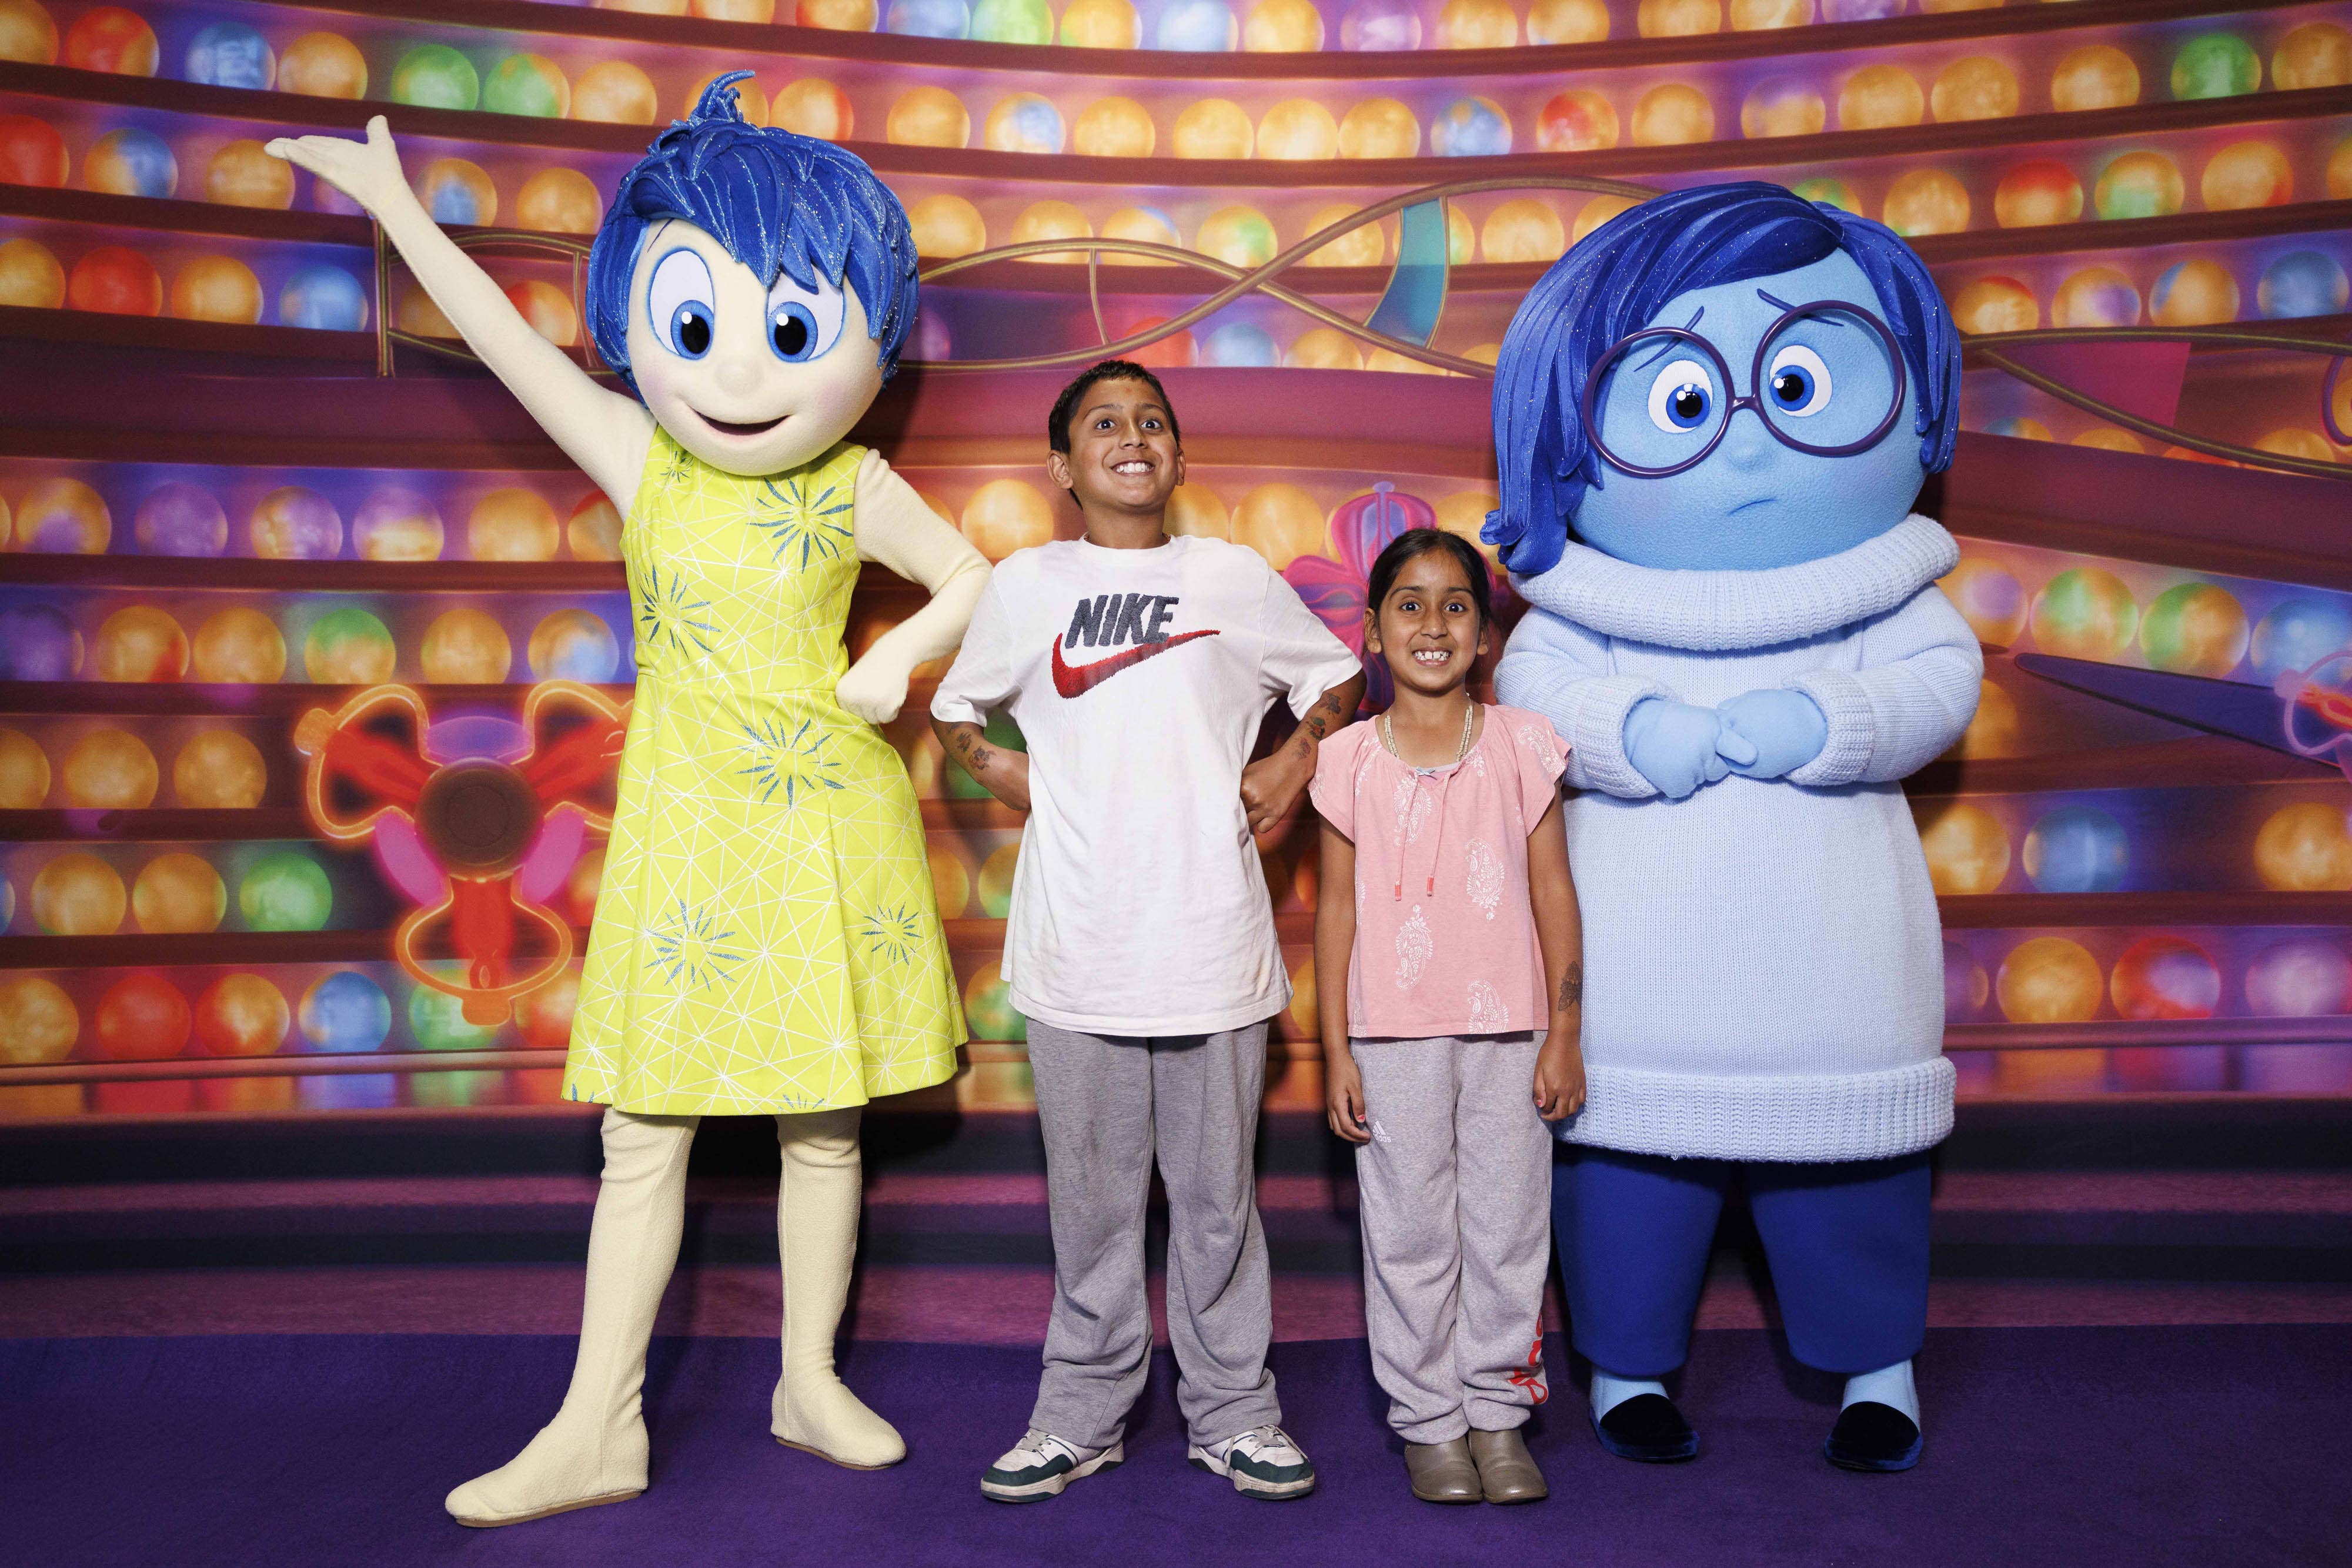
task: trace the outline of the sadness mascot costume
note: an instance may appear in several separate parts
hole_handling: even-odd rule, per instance
[[[621,511],[640,677],[620,769],[619,796],[565,1071],[565,1096],[608,1105],[576,1366],[562,1408],[512,1461],[455,1490],[446,1507],[463,1524],[499,1525],[636,1496],[649,1480],[640,1390],[656,1311],[680,1247],[688,1147],[703,1113],[774,1114],[783,1157],[778,1215],[784,1317],[771,1428],[779,1441],[855,1469],[902,1458],[900,1437],[835,1377],[833,1343],[850,1280],[860,1197],[859,1110],[870,1098],[945,1081],[965,1031],[930,887],[919,807],[898,757],[873,727],[897,716],[915,666],[955,648],[988,575],[984,560],[876,455],[844,440],[892,371],[917,310],[916,256],[903,209],[862,162],[828,143],[745,123],[734,103],[736,73],[721,76],[622,180],[588,257],[586,315],[597,349],[628,390],[607,390],[536,333],[417,204],[381,117],[362,142],[313,136],[270,145],[364,205],[479,358]],[[929,590],[930,601],[849,664],[842,632],[863,561],[877,561]]]
[[[1975,636],[1934,583],[1957,564],[1955,541],[1909,504],[1952,454],[1960,367],[1954,329],[1923,263],[1887,228],[1759,183],[1685,189],[1633,207],[1575,246],[1528,295],[1505,338],[1493,395],[1501,502],[1486,530],[1530,606],[1497,670],[1500,700],[1546,714],[1570,745],[1567,826],[1586,931],[1587,1106],[1566,1124],[1554,1218],[1577,1350],[1591,1362],[1593,1427],[1610,1452],[1648,1461],[1692,1457],[1699,1440],[1657,1380],[1683,1364],[1717,1217],[1728,1192],[1745,1189],[1795,1358],[1848,1379],[1826,1455],[1852,1469],[1905,1469],[1921,1451],[1911,1360],[1924,1342],[1929,1240],[1929,1150],[1951,1128],[1954,1071],[1942,1056],[1941,934],[1927,868],[1899,781],[1958,739],[1977,706],[1982,661]]]

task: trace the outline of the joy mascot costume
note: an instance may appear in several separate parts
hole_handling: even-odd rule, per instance
[[[1656,1380],[1683,1364],[1717,1219],[1727,1192],[1745,1187],[1796,1358],[1849,1379],[1826,1454],[1848,1469],[1904,1469],[1921,1450],[1911,1361],[1925,1338],[1931,1148],[1952,1126],[1954,1071],[1942,1056],[1941,934],[1927,868],[1899,782],[1960,737],[1978,702],[1982,661],[1975,636],[1934,583],[1957,563],[1955,541],[1909,505],[1952,454],[1960,366],[1954,327],[1921,260],[1887,228],[1759,183],[1677,191],[1631,209],[1578,245],[1529,292],[1504,340],[1493,396],[1501,501],[1486,529],[1529,605],[1496,674],[1501,701],[1547,714],[1569,743],[1567,829],[1586,928],[1585,1051],[1591,1098],[1560,1134],[1571,1145],[1555,1187],[1555,1225],[1577,1350],[1591,1362],[1593,1427],[1612,1453],[1652,1461],[1692,1457],[1698,1438]]]
[[[733,101],[739,72],[720,77],[622,180],[588,258],[586,313],[597,349],[629,390],[607,390],[524,322],[497,284],[443,235],[411,192],[382,118],[361,142],[316,136],[273,142],[269,150],[324,177],[372,213],[429,295],[482,360],[621,511],[640,675],[621,766],[618,802],[565,1072],[566,1097],[608,1104],[577,1364],[561,1410],[515,1459],[451,1492],[447,1510],[466,1525],[499,1525],[636,1496],[648,1483],[648,1446],[639,1400],[647,1342],[680,1244],[688,1149],[702,1113],[773,1113],[783,1155],[778,1216],[784,1312],[772,1429],[780,1441],[856,1469],[896,1463],[904,1443],[835,1376],[834,1342],[850,1279],[860,1197],[859,1109],[869,1098],[944,1081],[965,1031],[929,878],[919,806],[898,756],[873,727],[897,716],[915,666],[955,648],[988,576],[985,561],[876,455],[844,440],[891,372],[917,310],[916,256],[904,210],[863,162],[828,143],[745,123]],[[930,600],[849,665],[842,632],[862,561],[877,561],[929,590]]]

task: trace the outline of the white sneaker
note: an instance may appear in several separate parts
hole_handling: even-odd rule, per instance
[[[1279,1500],[1302,1496],[1315,1490],[1316,1476],[1310,1461],[1299,1446],[1276,1426],[1264,1426],[1212,1445],[1192,1445],[1187,1457],[1195,1467],[1230,1479],[1237,1491],[1248,1496]]]
[[[981,1489],[984,1496],[994,1500],[1015,1503],[1041,1500],[1058,1494],[1072,1481],[1117,1467],[1123,1462],[1123,1444],[1116,1442],[1104,1450],[1084,1448],[1032,1427],[1018,1445],[998,1458],[982,1476]]]

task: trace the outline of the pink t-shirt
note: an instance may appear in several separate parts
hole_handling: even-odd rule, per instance
[[[1322,742],[1309,799],[1323,818],[1355,845],[1357,924],[1348,984],[1349,1032],[1352,1038],[1421,1038],[1524,1032],[1547,1024],[1545,972],[1529,901],[1528,837],[1556,799],[1568,749],[1546,718],[1528,711],[1490,705],[1478,737],[1463,761],[1426,771],[1409,768],[1385,749],[1370,720],[1352,725]]]

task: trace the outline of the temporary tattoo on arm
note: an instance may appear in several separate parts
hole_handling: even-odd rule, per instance
[[[992,755],[985,746],[971,747],[967,761],[968,769],[975,774],[985,772]]]
[[[1558,988],[1556,1010],[1564,1011],[1580,1006],[1583,986],[1582,967],[1580,961],[1573,961],[1569,964]]]

